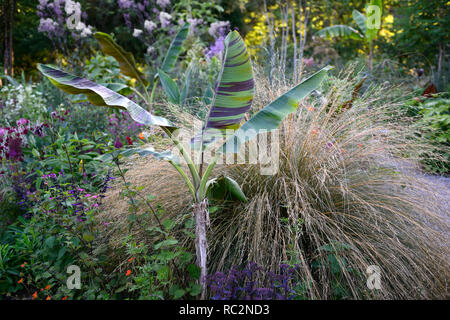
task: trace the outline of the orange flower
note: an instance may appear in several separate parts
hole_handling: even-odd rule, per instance
[[[127,269],[129,270],[127,270],[125,275],[128,276],[131,274],[131,270]]]
[[[51,296],[47,296],[45,300],[50,300],[51,298]]]
[[[35,291],[32,296],[32,299],[36,299],[37,297],[37,293],[38,295],[37,291]]]
[[[67,296],[66,296],[61,299],[61,300],[65,300],[69,297]]]
[[[142,131],[139,135],[139,138],[143,140],[145,139],[143,132]]]
[[[133,257],[129,259],[128,258],[128,262],[131,262],[135,259]]]
[[[19,284],[23,282],[23,278],[21,278],[17,283]]]
[[[51,286],[49,285],[48,285],[43,289],[48,290],[49,290]]]
[[[314,107],[310,106],[308,106],[307,110],[312,112],[313,111],[315,110]]]

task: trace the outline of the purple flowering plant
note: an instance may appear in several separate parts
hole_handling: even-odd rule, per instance
[[[216,300],[290,300],[295,298],[297,294],[295,289],[301,281],[298,280],[296,272],[299,267],[298,265],[291,266],[287,264],[281,264],[278,273],[266,270],[255,263],[251,262],[245,268],[241,269],[235,266],[225,272],[217,272],[207,276],[207,284],[211,299]],[[267,282],[263,285],[258,284],[258,279],[262,272],[266,274]]]

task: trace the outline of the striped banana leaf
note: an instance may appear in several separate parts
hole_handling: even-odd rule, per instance
[[[108,34],[100,32],[93,34],[99,43],[104,54],[112,56],[116,59],[119,64],[120,69],[122,74],[135,79],[139,80],[144,86],[148,86],[149,82],[145,78],[144,74],[138,70],[133,55],[129,52],[125,51],[121,46],[116,43],[112,37]]]
[[[249,55],[247,49],[243,40],[237,31],[232,31],[227,36],[225,40],[225,51],[221,73],[219,77],[213,100],[213,104],[206,120],[206,128],[223,129],[238,129],[245,114],[251,107],[254,95],[254,81],[252,67]]]
[[[160,68],[167,73],[171,71],[175,65],[177,59],[180,54],[182,49],[182,45],[184,41],[187,37],[189,32],[190,24],[186,22],[183,27],[179,31],[176,35],[170,46],[168,51]]]
[[[340,37],[347,37],[355,39],[360,39],[364,37],[355,29],[349,26],[345,25],[335,25],[333,26],[327,27],[318,31],[316,34],[318,36],[327,38]]]
[[[328,71],[333,67],[327,66],[314,74],[266,106],[258,112],[248,121],[239,128],[222,146],[218,151],[224,153],[230,152],[237,153],[242,145],[246,142],[252,139],[262,130],[269,131],[277,129],[280,124],[285,117],[297,109],[301,100],[317,88],[325,78]]]
[[[153,115],[129,99],[103,86],[84,78],[75,76],[49,65],[38,64],[39,71],[44,75],[57,87],[70,94],[84,94],[92,104],[98,106],[115,107],[127,110],[134,121],[147,125],[157,125],[162,127],[166,127],[173,131],[175,127],[170,121],[162,117]]]

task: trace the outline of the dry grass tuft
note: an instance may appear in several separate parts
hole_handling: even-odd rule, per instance
[[[419,152],[430,148],[426,143],[409,139],[413,134],[409,128],[399,123],[392,124],[388,121],[397,106],[382,104],[383,90],[369,88],[350,110],[339,112],[339,107],[348,99],[353,87],[357,82],[341,76],[340,80],[334,79],[323,102],[304,102],[296,113],[284,122],[281,129],[280,164],[279,172],[272,176],[262,176],[258,166],[238,165],[226,167],[226,172],[239,182],[250,201],[230,209],[228,216],[220,215],[212,223],[213,229],[209,237],[211,250],[210,270],[222,270],[234,265],[242,265],[250,261],[275,271],[283,261],[301,265],[299,275],[306,287],[303,297],[313,299],[346,298],[448,298],[449,262],[448,238],[449,232],[447,199],[421,175],[414,164]],[[256,107],[265,105],[288,88],[259,81]],[[366,284],[368,265],[380,266],[382,291],[368,291]],[[333,272],[337,262],[339,272]],[[401,155],[409,155],[408,161]],[[337,258],[329,257],[330,252]]]
[[[447,199],[421,174],[416,165],[419,151],[428,150],[428,143],[410,139],[415,134],[406,124],[389,122],[396,107],[382,102],[387,89],[369,88],[361,98],[357,99],[351,109],[340,112],[339,107],[350,98],[354,86],[357,82],[344,74],[328,83],[326,97],[304,101],[297,112],[284,121],[281,130],[280,161],[278,173],[272,176],[262,176],[257,165],[235,165],[222,168],[239,183],[250,200],[247,204],[223,203],[222,210],[211,215],[212,226],[208,236],[210,248],[209,272],[222,271],[232,266],[255,262],[268,269],[277,270],[283,261],[300,264],[299,275],[305,285],[304,297],[309,299],[360,298],[398,299],[403,298],[448,298],[449,262],[448,238],[449,234]],[[170,165],[160,161],[145,160],[145,164],[137,163],[127,173],[127,179],[135,185],[146,185],[145,193],[154,194],[169,216],[175,216],[190,209],[190,198],[187,188]],[[258,76],[254,109],[259,109],[290,88],[286,82],[276,81],[270,84],[262,77]],[[118,188],[110,191],[106,200],[109,205],[104,214],[107,219],[125,227],[128,208],[127,202],[119,198],[120,182]],[[381,290],[368,290],[366,284],[368,265],[378,265],[381,270]],[[336,258],[334,266],[330,264],[330,254]]]

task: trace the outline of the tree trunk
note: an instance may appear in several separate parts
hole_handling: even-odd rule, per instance
[[[441,88],[441,84],[442,68],[444,56],[444,45],[441,41],[441,43],[439,43],[439,52],[437,70],[436,84],[440,90],[444,88]]]
[[[14,13],[15,9],[15,0],[4,0],[3,7],[3,18],[4,32],[3,36],[4,46],[4,72],[6,75],[13,76],[14,74],[13,64],[14,64],[13,38]]]
[[[373,65],[373,46],[371,42],[369,45],[369,53],[368,64],[369,72],[372,73]]]
[[[197,202],[193,205],[196,222],[196,243],[195,241],[196,250],[197,264],[200,268],[201,273],[200,276],[200,284],[202,287],[201,299],[204,300],[206,299],[206,287],[207,265],[207,247],[208,249],[207,240],[207,229],[210,225],[208,203],[208,199],[204,199]]]

